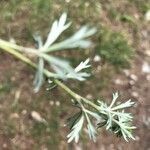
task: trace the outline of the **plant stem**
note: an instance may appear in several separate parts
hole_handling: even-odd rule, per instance
[[[37,69],[37,65],[34,63],[28,58],[22,54],[13,49],[12,48],[0,45],[0,48],[6,52],[7,52],[19,59],[23,62],[27,64],[32,67],[32,68]],[[43,72],[45,76],[50,77],[56,77],[56,74],[52,73],[49,71],[45,69],[44,68]]]
[[[0,47],[5,46],[16,50],[21,52],[30,53],[37,54],[38,52],[36,49],[30,48],[25,47],[17,45],[18,44],[13,43],[0,39]]]
[[[44,69],[43,72],[45,76],[49,78],[49,77],[53,77],[54,79],[53,81],[70,95],[79,102],[82,101],[83,101],[87,104],[91,106],[97,110],[99,110],[99,107],[95,104],[89,100],[79,95],[73,91],[60,81],[54,77],[56,77],[56,74],[52,73],[46,69]],[[7,45],[0,45],[0,48],[6,52],[10,53],[12,55],[20,60],[25,63],[32,67],[32,68],[37,69],[37,65],[34,63],[28,58],[14,49],[6,46]]]

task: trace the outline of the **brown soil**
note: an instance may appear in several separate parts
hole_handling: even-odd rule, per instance
[[[150,150],[150,82],[150,73],[146,73],[142,72],[142,67],[145,61],[150,64],[150,33],[149,22],[145,22],[140,25],[140,20],[137,19],[138,29],[138,36],[139,38],[137,43],[130,25],[114,21],[108,19],[108,14],[104,11],[101,19],[103,24],[106,24],[106,26],[110,26],[114,30],[127,32],[129,40],[136,50],[136,55],[132,61],[131,68],[127,70],[123,70],[118,73],[113,74],[112,78],[107,87],[102,89],[101,91],[97,91],[96,88],[100,83],[97,83],[100,77],[100,72],[98,71],[95,72],[96,80],[86,82],[84,92],[78,92],[84,95],[89,95],[93,97],[103,96],[109,99],[111,98],[111,93],[115,91],[119,91],[121,95],[123,100],[130,98],[137,103],[134,108],[129,110],[134,114],[134,123],[137,127],[134,134],[136,140],[128,143],[121,139],[116,137],[110,133],[103,130],[101,130],[96,143],[85,140],[86,142],[75,144],[67,145],[65,137],[67,133],[66,128],[61,127],[52,135],[46,134],[40,137],[40,139],[31,137],[30,130],[33,126],[33,121],[30,117],[30,112],[35,109],[40,112],[40,114],[47,118],[51,118],[52,115],[50,114],[53,107],[49,105],[49,101],[46,101],[48,99],[54,100],[56,99],[60,100],[68,98],[64,93],[61,94],[57,89],[51,94],[50,98],[43,94],[44,90],[37,94],[33,94],[32,86],[33,76],[33,71],[19,61],[8,55],[0,52],[0,83],[5,83],[9,81],[12,85],[10,89],[0,96],[0,150],[26,150],[39,149],[39,150],[56,149],[55,145],[47,148],[47,145],[39,144],[42,141],[46,140],[51,136],[58,134],[59,145],[57,148],[61,150],[65,149],[88,150],[88,149],[93,150]],[[69,110],[66,105],[65,111],[59,112],[58,118],[60,122],[64,122],[64,119],[66,119],[66,115],[70,115]],[[12,104],[16,96],[17,91],[21,92],[19,99],[18,106],[16,110],[12,109]],[[141,15],[135,8],[131,8],[130,13],[137,15]],[[95,71],[100,64],[97,63],[94,70]],[[41,101],[40,96],[44,97],[45,101]],[[64,105],[62,101],[59,105]],[[39,145],[41,146],[37,148],[35,145]],[[73,87],[77,85],[76,84],[71,86]],[[91,84],[94,85],[91,89]],[[37,107],[35,104],[39,103]],[[76,89],[80,91],[77,87]]]

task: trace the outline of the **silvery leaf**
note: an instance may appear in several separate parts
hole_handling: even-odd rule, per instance
[[[90,139],[92,139],[95,143],[96,139],[96,133],[97,133],[94,127],[90,122],[87,126],[88,130],[88,132]]]
[[[127,108],[133,106],[135,103],[130,100],[126,101],[128,102],[123,103],[112,108],[112,110],[115,110]]]
[[[109,107],[112,107],[116,101],[119,96],[117,91],[116,93],[113,93],[113,99]]]
[[[43,58],[39,58],[38,68],[36,74],[34,82],[34,87],[35,85],[34,91],[37,92],[38,92],[41,86],[42,86],[43,80],[43,72],[44,66],[44,62]]]
[[[83,61],[75,68],[75,72],[78,72],[86,68],[88,68],[92,65],[88,65],[88,64],[90,60],[89,58],[87,59],[83,62]]]
[[[86,48],[90,46],[91,46],[92,43],[88,40],[86,38],[90,37],[92,35],[96,32],[96,29],[95,28],[91,28],[91,29],[86,26],[84,26],[72,36],[69,38],[59,43],[54,44],[50,46],[47,50],[44,51],[48,52],[51,51],[55,51],[67,49],[76,48]]]
[[[69,143],[74,140],[75,140],[76,144],[77,143],[79,139],[79,135],[81,130],[83,126],[84,120],[84,116],[82,115],[78,122],[72,127],[72,131],[67,135],[68,140],[68,144]]]
[[[57,67],[57,72],[59,68],[59,72],[62,74],[58,74],[57,78],[58,77],[59,77],[63,75],[64,73],[65,77],[64,75],[65,79],[64,77],[65,80],[67,78],[67,74],[71,74],[71,77],[75,79],[78,78],[78,75],[70,65],[69,62],[66,61],[56,57],[45,54],[42,54],[42,57],[54,68],[52,69],[56,69]]]
[[[69,23],[65,25],[67,17],[67,14],[65,13],[64,12],[58,21],[57,20],[55,21],[54,22],[52,25],[51,29],[49,33],[46,41],[42,49],[43,50],[49,49],[48,48],[53,42],[55,42],[55,40],[59,37],[62,32],[68,28],[71,24],[72,23]]]

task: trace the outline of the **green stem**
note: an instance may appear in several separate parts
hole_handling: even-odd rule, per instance
[[[5,51],[9,53],[19,59],[32,67],[36,69],[37,68],[36,65],[37,64],[35,64],[29,59],[20,53],[13,49],[4,45],[0,45],[0,48]]]
[[[37,65],[34,63],[28,58],[15,50],[9,47],[3,46],[5,45],[0,45],[0,48],[6,52],[7,52],[14,56],[23,62],[27,64],[32,67],[32,68],[37,69]],[[49,71],[45,69],[43,71],[44,75],[48,77],[48,78],[51,77],[56,77],[56,74],[52,73]]]
[[[13,43],[0,39],[0,47],[4,46],[7,47],[14,49],[21,52],[30,53],[37,54],[38,52],[36,49],[30,48],[25,47],[17,45],[18,44]]]
[[[63,89],[75,99],[78,101],[82,101],[81,100],[85,102],[87,104],[91,106],[97,110],[99,110],[98,106],[89,100],[79,95],[73,91],[60,81],[58,79],[54,79],[55,84],[59,85],[59,86]],[[6,52],[7,52],[14,56],[23,62],[27,64],[32,67],[32,68],[37,69],[37,65],[34,63],[28,58],[22,54],[12,48],[8,47],[5,45],[0,45],[0,48]],[[46,69],[44,69],[43,72],[45,76],[49,78],[50,77],[51,77],[55,78],[56,76],[56,74],[52,73]]]

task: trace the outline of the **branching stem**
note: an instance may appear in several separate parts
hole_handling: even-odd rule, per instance
[[[1,39],[0,41],[0,48],[6,52],[7,52],[23,62],[27,64],[32,67],[32,68],[37,69],[37,65],[34,63],[28,58],[19,52],[15,50],[16,49],[11,46],[9,46],[9,42],[4,43],[6,44],[1,44]],[[59,86],[75,99],[79,102],[81,102],[82,101],[91,106],[97,110],[99,110],[98,106],[94,104],[94,103],[87,99],[79,95],[66,86],[64,83],[55,78],[54,80],[55,84],[57,84]],[[50,77],[56,77],[56,74],[55,74],[51,72],[46,69],[44,69],[43,72],[45,76],[49,78]],[[19,46],[16,45],[14,46],[19,48]],[[23,48],[22,49],[23,51]]]

